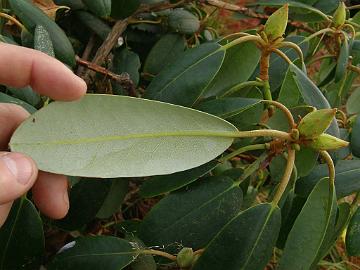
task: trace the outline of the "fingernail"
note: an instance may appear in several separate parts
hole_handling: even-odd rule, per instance
[[[63,199],[68,209],[69,209],[69,198],[68,193],[66,190],[63,195]]]
[[[12,153],[4,156],[0,158],[0,162],[2,161],[13,175],[14,175],[18,183],[25,185],[29,182],[33,173],[33,166],[30,160],[21,154]]]

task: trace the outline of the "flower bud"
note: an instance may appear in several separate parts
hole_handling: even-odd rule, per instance
[[[321,135],[313,140],[309,145],[312,149],[320,151],[321,150],[335,150],[340,148],[347,147],[349,144],[349,142],[345,141],[331,135],[327,134],[321,134]]]
[[[192,249],[193,248],[188,248],[184,247],[186,248],[181,249],[177,256],[177,263],[180,268],[189,268],[192,266],[194,259],[194,253]]]
[[[328,127],[329,127],[335,116],[337,110],[335,109],[321,109],[307,114],[300,122],[298,126],[299,134],[300,132],[300,137],[308,139],[312,139],[317,137],[326,131]]]
[[[280,8],[269,17],[265,25],[264,31],[269,41],[272,41],[276,39],[281,38],[285,32],[288,21],[288,4],[285,4],[284,6]]]
[[[346,6],[344,2],[340,1],[339,5],[335,12],[333,16],[333,23],[334,27],[338,28],[339,27],[343,25],[344,25],[346,18]]]

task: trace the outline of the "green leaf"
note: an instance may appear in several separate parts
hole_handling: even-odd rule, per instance
[[[34,49],[35,49],[44,53],[52,57],[55,57],[55,54],[53,44],[51,40],[51,38],[46,28],[41,25],[37,25],[35,28],[34,35]]]
[[[115,19],[122,19],[126,18],[130,16],[137,10],[140,5],[140,1],[138,0],[130,0],[132,1],[124,0],[108,0],[111,1],[111,17]]]
[[[232,87],[243,82],[247,81],[253,73],[259,62],[260,58],[260,52],[254,43],[250,42],[245,43],[232,47],[226,50],[225,58],[223,63],[219,71],[211,82],[207,87],[204,92],[204,97],[216,96],[220,95],[224,93]]]
[[[23,197],[15,202],[7,219],[6,222],[0,230],[0,270],[21,269],[39,269],[42,261],[42,257],[45,250],[44,235],[42,223],[38,212],[32,203],[27,199]]]
[[[225,51],[217,43],[205,43],[195,48],[190,49],[179,55],[177,61],[172,62],[172,65],[161,71],[152,81],[146,90],[145,97],[162,101],[181,105],[189,107],[193,106],[201,96],[208,85],[213,79],[219,70],[225,57]]]
[[[243,112],[262,102],[258,99],[247,98],[235,97],[231,97],[229,98],[222,98],[206,101],[200,104],[197,108],[202,111],[215,115],[224,119],[228,119],[242,113]]]
[[[298,176],[301,177],[308,175],[316,165],[317,163],[318,156],[318,152],[313,150],[313,149],[305,147],[301,147],[300,151],[296,152],[295,164],[297,169]]]
[[[339,82],[344,77],[347,70],[349,59],[349,44],[347,38],[345,38],[340,50],[340,53],[337,60],[337,64],[335,74],[335,82]]]
[[[213,160],[198,167],[188,170],[168,175],[159,176],[155,176],[145,181],[141,186],[139,192],[142,197],[146,198],[153,197],[177,190],[195,181],[202,176],[206,174],[217,166],[220,162]]]
[[[168,16],[168,23],[170,28],[175,31],[184,34],[193,34],[199,30],[200,26],[200,22],[198,18],[195,15],[188,11],[180,8],[178,8],[171,11]]]
[[[84,9],[85,7],[84,2],[83,4],[82,0],[54,0],[54,3],[60,6],[67,6],[74,10],[80,9]]]
[[[105,270],[118,270],[123,269],[128,265],[135,260],[138,255],[139,251],[133,247],[131,243],[125,240],[109,236],[97,236],[95,237],[90,237],[78,238],[73,242],[68,244],[68,248],[57,254],[52,262],[48,265],[48,270],[68,270],[79,269],[96,270],[100,269]]]
[[[111,32],[111,27],[109,26],[102,20],[88,12],[80,10],[73,13],[79,20],[82,23],[89,29],[92,31],[103,40],[105,40],[110,32]]]
[[[347,98],[346,106],[346,110],[348,114],[359,114],[360,112],[360,105],[359,107],[360,101],[360,88],[356,88],[352,93],[348,99]]]
[[[295,80],[291,72],[290,68],[289,68],[286,73],[283,83],[282,83],[277,101],[281,103],[287,107],[290,108],[298,105],[301,97]]]
[[[171,65],[178,57],[182,53],[183,53],[186,47],[185,38],[181,35],[173,33],[170,33],[163,36],[153,47],[149,53],[146,59],[144,66],[144,72],[154,75],[156,75],[166,67]]]
[[[336,178],[335,184],[337,197],[339,199],[349,195],[355,192],[360,190],[360,184],[359,180],[360,176],[360,160],[339,160],[336,164],[335,168],[336,174],[335,178]],[[322,164],[316,166],[311,173],[307,176],[299,179],[296,184],[295,192],[302,197],[306,197],[311,191],[321,178],[328,176],[328,169],[326,164]]]
[[[232,270],[244,269],[249,270],[255,270],[264,269],[269,260],[276,241],[281,223],[280,209],[269,204],[260,204],[242,212],[230,221],[216,236],[209,244],[194,266],[192,270],[217,270],[221,269]]]
[[[290,70],[293,74],[293,76],[298,86],[298,88],[306,104],[313,106],[319,109],[326,109],[331,107],[329,103],[322,93],[314,83],[310,80],[306,74],[295,65],[291,64],[290,66]],[[335,119],[334,119],[327,131],[330,134],[336,137],[340,136],[339,128]]]
[[[82,0],[82,1],[89,10],[93,13],[100,17],[109,17],[112,10],[112,1],[110,0]]]
[[[346,249],[347,253],[351,256],[359,256],[360,254],[360,209],[359,207],[351,218],[348,228],[347,227],[346,239],[345,244],[346,242]]]
[[[101,218],[103,219],[108,218],[115,213],[120,210],[121,206],[122,203],[128,191],[128,180],[126,179],[111,179],[111,185],[108,192],[106,197],[99,211],[97,212],[96,216],[97,218]]]
[[[224,120],[195,110],[160,102],[121,96],[95,95],[88,95],[78,101],[70,102],[54,102],[39,111],[21,125],[15,132],[10,143],[12,151],[25,153],[34,159],[41,170],[67,175],[106,178],[144,176],[167,174],[185,170],[199,166],[213,159],[227,149],[232,143],[233,137],[237,132],[236,128]]]
[[[354,156],[355,155],[356,157],[360,157],[360,116],[357,116],[352,127],[351,136],[351,150]]]
[[[36,108],[35,108],[29,104],[19,99],[5,94],[1,92],[0,93],[0,103],[10,103],[15,104],[21,106],[31,114],[35,112],[36,112]]]
[[[328,232],[332,230],[335,226],[336,212],[337,207],[336,204],[335,188],[328,178],[323,178],[316,186],[309,196],[294,224],[288,236],[282,256],[280,260],[278,268],[279,270],[286,269],[310,269],[311,265],[317,263],[318,255],[324,244],[327,244]]]
[[[7,91],[14,97],[19,99],[32,106],[32,107],[36,107],[40,105],[38,104],[41,104],[41,99],[40,95],[33,90],[30,86],[27,86],[23,88],[19,88],[7,87]]]
[[[135,260],[135,261],[131,263],[131,270],[157,270],[157,266],[153,256],[152,255],[144,254],[140,254]],[[147,248],[146,247],[144,243],[139,239],[132,234],[134,233],[127,233],[125,237],[125,239],[132,243],[132,245],[136,244],[136,247],[143,249]]]
[[[172,193],[160,201],[145,217],[140,227],[139,236],[148,246],[158,245],[168,247],[173,250],[175,243],[180,243],[184,246],[196,249],[203,248],[228,221],[239,212],[242,200],[242,192],[240,188],[234,184],[230,178],[224,177],[211,177],[204,180],[196,182],[179,191]]]
[[[71,187],[70,196],[70,208],[68,213],[66,217],[61,220],[55,221],[55,225],[64,230],[71,231],[79,229],[94,219],[96,215],[101,208],[111,187],[111,182],[109,179],[105,180],[93,179],[83,179],[72,188]]]

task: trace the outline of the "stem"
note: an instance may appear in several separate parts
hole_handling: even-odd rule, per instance
[[[274,205],[278,205],[279,202],[282,196],[285,191],[288,184],[294,167],[295,157],[295,150],[291,149],[288,150],[288,155],[287,162],[283,177],[282,178],[280,184],[272,201],[273,206]]]
[[[349,10],[356,9],[360,9],[360,4],[356,4],[358,5],[355,5],[351,6],[345,8]]]
[[[20,30],[26,30],[25,26],[16,19],[13,17],[5,13],[1,12],[0,13],[0,17],[3,18],[4,18],[12,22],[20,28],[22,29]]]
[[[245,81],[247,82],[243,82],[232,87],[228,90],[222,95],[219,97],[222,98],[228,96],[230,96],[242,89],[247,88],[245,87],[256,86],[261,87],[265,84],[263,82],[255,81]]]
[[[310,41],[311,39],[323,34],[325,35],[325,34],[330,32],[332,33],[336,32],[332,29],[330,28],[326,28],[324,29],[323,29],[309,36],[303,40],[300,44],[302,44],[302,43]]]
[[[233,158],[234,157],[240,154],[248,151],[259,150],[264,150],[268,148],[268,147],[266,143],[264,144],[260,144],[250,145],[240,148],[225,156],[217,160],[222,163]]]
[[[138,253],[141,254],[146,254],[160,256],[164,257],[172,261],[176,261],[176,256],[170,254],[162,251],[150,249],[145,249],[147,250],[142,250]]]
[[[360,192],[357,192],[355,197],[353,201],[352,202],[350,209],[351,215],[353,215],[356,211],[358,208],[360,201]]]
[[[269,74],[270,56],[270,52],[267,50],[263,51],[262,52],[262,53],[260,61],[260,73],[259,77],[263,82],[264,80],[264,84],[269,81]]]
[[[161,19],[155,21],[149,20],[141,20],[129,19],[128,23],[131,24],[139,24],[143,23],[152,24],[160,24],[162,22]]]
[[[239,131],[237,137],[235,133],[234,136],[236,138],[257,137],[273,137],[281,139],[288,141],[292,141],[293,140],[290,134],[282,131],[274,130],[252,130],[250,131]]]
[[[223,49],[226,50],[232,47],[240,44],[245,42],[252,41],[257,42],[261,44],[264,42],[260,37],[252,35],[248,35],[250,36],[244,36],[236,39],[232,41],[227,44],[222,46]]]
[[[336,58],[336,55],[326,54],[328,55],[323,55],[316,57],[312,59],[308,62],[308,65],[310,65],[323,59],[330,58]]]
[[[288,56],[280,50],[276,48],[272,49],[272,53],[273,52],[277,54],[282,58],[289,64],[292,64],[292,62]]]
[[[319,151],[320,154],[327,164],[329,172],[329,181],[333,184],[334,184],[335,178],[335,169],[334,164],[330,155],[327,151]]]
[[[196,255],[201,254],[205,251],[204,247],[203,249],[201,249],[194,251],[194,253],[192,254]]]
[[[304,58],[303,53],[300,47],[296,44],[292,42],[288,42],[284,41],[285,42],[281,42],[280,45],[276,48],[286,47],[294,49],[297,53],[302,63],[304,63]]]
[[[350,24],[344,24],[342,29],[349,28],[352,34],[352,38],[355,38],[356,34],[356,31],[354,27]],[[346,38],[346,36],[344,34],[343,32],[344,38]]]
[[[276,101],[270,100],[264,100],[261,102],[266,103],[268,103],[276,107],[282,111],[283,111],[287,118],[290,126],[292,128],[294,128],[296,125],[295,121],[291,113],[288,108],[281,103]]]
[[[242,32],[237,32],[239,33],[233,33],[225,36],[221,38],[218,42],[219,43],[220,43],[224,40],[234,37],[238,37],[251,36],[250,34]]]

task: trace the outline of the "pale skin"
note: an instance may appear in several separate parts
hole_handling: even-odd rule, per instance
[[[35,162],[30,158],[18,153],[11,153],[7,152],[10,138],[17,126],[23,122],[29,115],[22,107],[12,104],[8,104],[0,103],[0,227],[4,224],[14,201],[32,188],[33,200],[40,211],[51,218],[58,219],[63,218],[67,213],[69,208],[68,187],[68,182],[65,176],[38,171]],[[17,46],[0,43],[0,84],[20,88],[29,85],[37,92],[50,97],[55,100],[69,101],[81,98],[86,93],[86,85],[84,81],[72,73],[72,71],[55,59],[44,54],[33,50]]]

